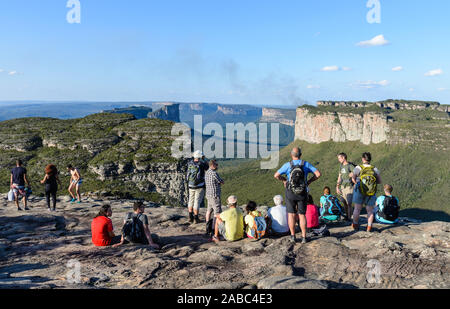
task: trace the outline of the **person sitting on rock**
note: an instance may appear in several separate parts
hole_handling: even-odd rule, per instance
[[[249,201],[246,207],[247,214],[244,219],[245,227],[245,231],[248,238],[253,239],[260,239],[265,236],[267,228],[267,224],[265,219],[262,213],[257,210],[257,204],[253,201]]]
[[[280,195],[278,195],[273,198],[275,206],[269,209],[267,215],[269,223],[269,234],[276,236],[285,236],[289,235],[289,231],[288,218],[287,210],[285,205],[283,205],[283,197]]]
[[[342,213],[343,215],[343,210],[337,197],[331,195],[331,190],[328,186],[323,189],[323,195],[320,199],[320,220],[327,222],[334,222],[340,220]]]
[[[103,205],[100,210],[97,216],[93,220],[91,224],[92,241],[95,246],[100,247],[104,247],[113,245],[119,242],[120,238],[117,239],[114,233],[113,228],[112,220],[110,218],[112,215],[112,210],[110,204],[106,205]]]
[[[227,200],[228,205],[229,209],[223,212],[219,216],[216,221],[215,231],[215,235],[213,237],[213,241],[218,242],[220,241],[219,234],[227,241],[236,241],[242,239],[244,235],[244,221],[243,212],[237,206],[237,196],[230,196]]]
[[[399,222],[399,218],[400,204],[398,198],[392,195],[393,189],[392,185],[386,184],[384,187],[384,195],[378,197],[376,204],[376,208],[374,210],[375,215],[375,219],[378,223],[385,224],[396,224]]]
[[[153,248],[158,249],[160,248],[158,244],[155,243],[152,237],[158,238],[157,236],[151,234],[149,227],[149,221],[147,215],[144,214],[145,210],[145,205],[140,201],[134,203],[133,207],[134,211],[133,213],[128,213],[124,221],[124,225],[122,231],[122,237],[121,241],[119,245],[123,244],[126,242],[148,245]]]
[[[311,194],[308,194],[307,205],[307,210],[306,215],[308,232],[309,230],[319,227],[319,216],[320,216],[318,207],[315,204],[313,198]]]

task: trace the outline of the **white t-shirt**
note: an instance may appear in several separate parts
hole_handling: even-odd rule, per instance
[[[360,176],[359,176],[361,171],[361,167],[360,166],[356,166],[353,172],[353,173],[356,177],[356,182],[358,183],[360,180]],[[375,166],[374,171],[375,175],[378,176],[380,175],[380,173],[379,171]],[[363,164],[364,167],[368,167],[372,165],[369,164]]]
[[[275,232],[280,233],[285,233],[289,231],[288,220],[288,216],[286,208],[284,205],[281,205],[270,208],[268,211],[268,216],[271,218],[272,222],[272,228]]]

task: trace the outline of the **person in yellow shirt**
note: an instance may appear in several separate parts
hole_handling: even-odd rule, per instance
[[[267,224],[263,215],[260,211],[257,210],[257,205],[254,201],[250,201],[246,206],[246,210],[247,214],[244,219],[245,227],[245,231],[248,238],[253,239],[258,239],[262,238],[265,234],[267,228]],[[256,221],[256,220],[258,220],[258,225]],[[254,227],[256,223],[257,227]]]
[[[219,215],[221,216],[216,219],[215,234],[212,240],[216,243],[220,241],[219,234],[227,241],[236,241],[242,239],[244,235],[244,219],[243,212],[237,206],[237,196],[230,196],[227,200],[228,205],[229,209]]]

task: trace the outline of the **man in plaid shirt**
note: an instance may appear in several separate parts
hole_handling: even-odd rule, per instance
[[[220,195],[221,197],[221,186],[224,182],[217,172],[218,164],[214,159],[209,162],[209,167],[208,172],[207,170],[205,174],[206,192],[206,196],[208,203],[206,218],[206,222],[210,221],[212,211],[214,211],[214,215],[215,217],[219,216],[222,211],[221,200]]]

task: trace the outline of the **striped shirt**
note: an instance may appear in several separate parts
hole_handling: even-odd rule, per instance
[[[205,173],[206,193],[206,197],[210,197],[215,198],[220,197],[221,193],[221,184],[223,181],[222,179],[216,171],[210,169]]]

